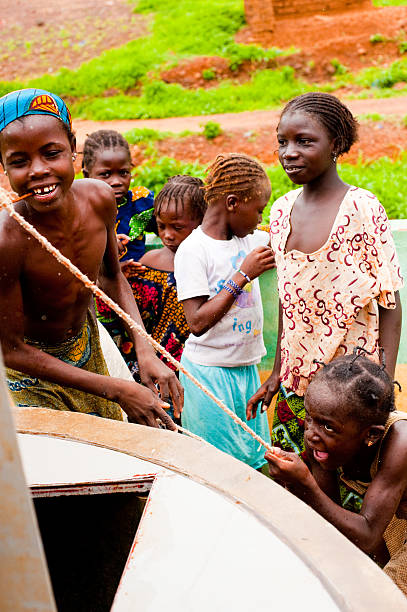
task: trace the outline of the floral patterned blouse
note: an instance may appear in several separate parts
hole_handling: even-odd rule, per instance
[[[306,254],[296,250],[286,252],[285,247],[291,230],[290,221],[292,207],[302,189],[290,191],[275,202],[271,209],[270,224],[271,244],[274,251],[277,266],[279,295],[283,314],[283,331],[281,339],[281,367],[280,378],[283,385],[300,396],[304,394],[311,377],[319,367],[313,360],[328,362],[337,356],[351,352],[355,346],[363,346],[377,361],[379,357],[379,334],[378,305],[391,309],[395,308],[395,292],[402,287],[403,283],[395,247],[384,208],[373,194],[363,189],[351,186],[342,201],[328,239],[324,245],[314,253]]]

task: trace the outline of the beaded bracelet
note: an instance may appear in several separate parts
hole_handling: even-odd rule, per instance
[[[231,279],[227,281],[227,285],[228,285],[234,289],[237,295],[240,295],[243,291],[243,289],[235,282]]]
[[[226,290],[228,292],[235,298],[239,297],[238,296],[237,292],[232,288],[226,284],[221,287]]]
[[[248,283],[251,283],[251,280],[249,276],[244,272],[240,269],[238,269],[238,272],[245,278]]]

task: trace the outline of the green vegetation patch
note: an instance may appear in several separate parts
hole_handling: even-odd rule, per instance
[[[359,162],[355,165],[345,163],[339,165],[339,172],[342,179],[348,183],[364,188],[374,193],[379,199],[385,208],[389,217],[393,219],[402,218],[407,218],[407,182],[405,178],[407,171],[407,152],[399,159],[394,161],[387,158],[382,158],[372,163]],[[198,164],[186,163],[167,157],[150,160],[135,168],[134,173],[133,184],[146,186],[157,194],[169,177],[178,174],[188,174],[204,178],[206,168]],[[265,168],[272,184],[272,195],[270,201],[263,214],[264,223],[268,221],[271,204],[278,198],[296,187],[288,178],[281,165]]]
[[[217,88],[189,90],[178,84],[168,84],[161,81],[146,83],[141,96],[136,97],[123,95],[84,101],[73,104],[71,109],[74,115],[87,119],[102,120],[156,118],[161,118],[175,116],[206,115],[210,114],[274,108],[293,97],[312,89],[306,83],[296,79],[294,75],[294,70],[290,67],[284,67],[277,70],[263,70],[255,73],[249,82],[236,86],[229,82],[220,83]]]

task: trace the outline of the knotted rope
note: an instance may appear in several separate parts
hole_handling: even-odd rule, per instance
[[[13,204],[31,195],[32,194],[26,194],[13,201],[11,200],[10,196],[4,189],[0,188],[0,210],[5,209],[13,219],[15,219],[26,231],[38,240],[43,247],[51,254],[95,295],[111,308],[128,326],[144,338],[173,365],[176,369],[181,371],[187,377],[218,406],[237,424],[241,426],[246,432],[268,450],[273,453],[273,447],[256,434],[253,430],[208,389],[203,385],[179,362],[163,347],[155,340],[117,304],[94,283],[85,274],[57,249],[25,219],[14,208]],[[187,430],[180,428],[183,432],[187,433]],[[194,433],[191,437],[195,437]]]

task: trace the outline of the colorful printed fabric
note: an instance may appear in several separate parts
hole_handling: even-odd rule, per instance
[[[304,459],[306,458],[304,442],[304,430],[305,416],[304,397],[299,396],[280,385],[280,390],[277,397],[273,418],[272,439],[272,444],[289,452],[294,451]]]
[[[7,125],[15,120],[24,116],[37,114],[54,116],[62,121],[71,129],[72,127],[71,115],[64,101],[57,95],[41,89],[21,89],[23,90],[14,91],[0,98],[0,131],[2,131]]]
[[[290,216],[294,203],[302,189],[292,191],[277,200],[271,208],[270,225],[271,242],[277,264],[279,295],[283,313],[283,332],[281,338],[281,367],[280,378],[285,387],[302,396],[307,388],[310,378],[320,366],[313,363],[314,358],[328,363],[337,356],[351,352],[356,345],[362,346],[374,355],[374,359],[378,361],[378,340],[379,334],[378,305],[390,309],[395,308],[395,293],[403,284],[396,252],[387,217],[383,207],[373,194],[361,188],[350,187],[341,204],[328,239],[322,247],[312,254],[305,254],[296,250],[286,252],[286,242],[291,231]]]
[[[116,233],[128,235],[131,241],[126,245],[124,253],[120,255],[121,261],[132,259],[137,261],[142,257],[145,252],[145,231],[147,227],[152,220],[153,216],[154,193],[144,187],[137,187],[128,192],[126,197],[120,205],[119,203],[116,219]]]
[[[180,360],[185,342],[190,332],[185,317],[183,306],[178,301],[174,273],[147,267],[144,271],[140,271],[128,279],[147,332],[172,355],[175,359]],[[133,376],[137,378],[138,368],[136,354],[132,343],[122,323],[111,309],[96,297],[96,306],[98,318],[108,331],[116,343]],[[159,353],[160,358],[167,362]],[[171,368],[174,367],[170,364],[166,364]]]
[[[16,406],[41,407],[59,410],[80,412],[117,420],[123,420],[119,405],[108,400],[76,389],[67,387],[28,375],[6,367],[6,376],[7,384]],[[99,335],[96,322],[89,312],[81,333],[57,345],[50,345],[25,338],[26,343],[59,359],[65,363],[87,371],[108,376],[109,375],[100,344]]]
[[[225,412],[206,395],[180,371],[180,381],[184,388],[185,396],[184,408],[181,416],[182,426],[209,442],[219,449],[246,463],[255,469],[261,468],[266,462],[264,458],[265,449],[228,416]],[[181,361],[185,368],[218,397],[230,409],[264,440],[269,443],[270,438],[267,414],[258,410],[256,418],[247,421],[246,414],[247,402],[260,386],[260,380],[256,365],[229,367],[203,366],[193,362],[183,355]]]

